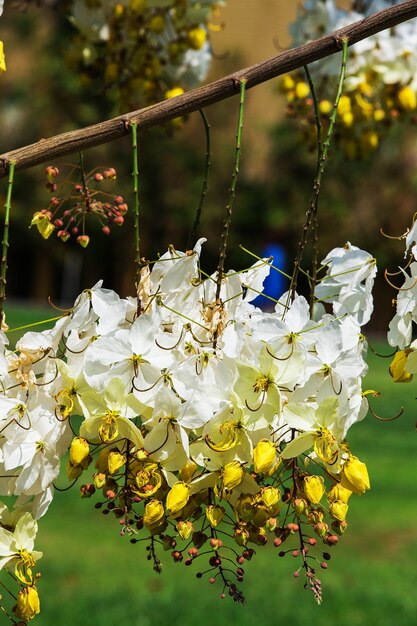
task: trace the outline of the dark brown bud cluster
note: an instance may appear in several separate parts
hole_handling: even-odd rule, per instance
[[[74,237],[78,244],[85,248],[89,244],[90,236],[86,233],[87,219],[94,218],[99,222],[102,231],[106,236],[110,235],[112,226],[119,226],[123,224],[128,207],[123,197],[98,188],[107,182],[116,180],[117,176],[116,170],[112,167],[101,169],[96,169],[86,174],[81,161],[77,166],[73,167],[69,177],[61,175],[57,166],[49,165],[45,171],[47,179],[46,188],[52,194],[48,209],[44,209],[36,213],[32,221],[32,225],[36,224],[40,233],[47,239],[54,231],[60,240],[65,242]],[[72,180],[74,172],[79,177],[77,181]]]

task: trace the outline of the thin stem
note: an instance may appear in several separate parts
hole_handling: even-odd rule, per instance
[[[322,143],[322,127],[319,106],[319,102],[313,79],[307,65],[304,68],[308,82],[313,101],[315,122],[317,133],[317,151],[316,176],[318,176],[319,172],[322,153],[323,148]],[[318,232],[317,207],[313,213],[312,222],[313,233],[312,237],[313,241],[312,266],[310,284],[310,316],[313,316],[314,300],[314,293],[316,282],[318,258]]]
[[[136,122],[131,122],[133,160],[133,170],[132,174],[133,178],[134,203],[135,225],[135,262],[136,268],[135,281],[135,285],[137,297],[137,310],[139,315],[141,306],[139,295],[139,289],[141,274],[141,266],[142,268],[140,249],[140,224],[139,220],[140,206],[139,200],[138,165],[137,127]]]
[[[191,249],[197,237],[197,233],[200,222],[202,209],[206,197],[208,185],[208,176],[211,163],[211,140],[210,125],[203,109],[198,109],[204,123],[206,139],[206,154],[204,175],[202,187],[200,196],[200,200],[196,210],[195,218],[192,230],[188,238],[187,249]]]
[[[338,86],[332,114],[329,121],[329,126],[325,140],[323,143],[318,171],[313,186],[313,190],[305,220],[302,237],[299,243],[297,255],[294,264],[294,270],[289,292],[289,296],[287,304],[295,297],[297,286],[297,281],[305,247],[314,216],[317,210],[320,191],[330,144],[337,116],[337,111],[342,93],[344,80],[346,71],[346,67],[348,44],[348,40],[345,36],[342,40],[342,61]]]
[[[220,300],[221,285],[224,274],[224,265],[226,256],[229,230],[232,217],[233,204],[235,197],[237,181],[239,171],[241,148],[241,141],[243,125],[243,117],[245,96],[246,80],[242,79],[240,82],[240,96],[238,120],[236,139],[235,162],[231,185],[229,191],[229,201],[226,207],[226,215],[223,230],[221,237],[221,243],[219,253],[219,261],[217,269],[217,277],[216,302]]]
[[[4,318],[4,304],[6,297],[6,285],[7,281],[6,277],[7,273],[7,259],[9,244],[9,221],[11,206],[12,191],[14,178],[15,165],[15,161],[10,161],[9,166],[9,170],[8,187],[5,205],[5,214],[3,231],[2,250],[2,255],[0,265],[0,329],[3,324]]]

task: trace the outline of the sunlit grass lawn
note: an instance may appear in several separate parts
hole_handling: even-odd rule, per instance
[[[395,415],[402,405],[406,411],[398,421],[383,423],[370,416],[350,430],[350,439],[353,451],[368,464],[373,489],[365,497],[352,497],[349,515],[350,528],[339,544],[333,549],[329,569],[322,573],[324,601],[320,608],[315,604],[310,592],[304,591],[302,578],[295,579],[292,574],[297,562],[290,554],[281,560],[274,548],[258,549],[256,557],[244,566],[246,571],[244,587],[247,604],[243,607],[219,598],[220,588],[209,584],[207,577],[197,581],[194,574],[201,566],[196,562],[189,568],[167,562],[162,575],[155,574],[140,544],[130,546],[128,537],[120,537],[117,522],[94,509],[94,500],[80,500],[76,490],[57,494],[47,516],[41,520],[37,547],[46,553],[41,565],[42,614],[37,621],[41,626],[68,626],[73,623],[88,626],[226,626],[233,623],[243,626],[271,625],[294,626],[415,626],[417,619],[417,436],[415,432],[417,388],[415,384],[395,385],[389,378],[387,371],[389,360],[373,357],[366,387],[382,391],[381,399],[371,401],[375,411],[385,417]],[[8,321],[11,326],[17,325],[14,311],[10,309]]]

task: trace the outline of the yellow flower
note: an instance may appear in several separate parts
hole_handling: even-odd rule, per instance
[[[310,89],[307,83],[303,81],[298,81],[295,87],[295,93],[297,98],[301,99],[305,99],[310,93]]]
[[[318,504],[320,501],[325,491],[324,482],[323,477],[314,475],[304,476],[303,483],[303,490],[307,499],[313,504]]]
[[[190,461],[182,468],[181,467],[180,474],[181,480],[185,482],[189,482],[191,480],[197,469],[197,465],[194,462]]]
[[[206,41],[207,36],[206,29],[199,27],[192,29],[187,33],[187,42],[190,47],[195,50],[201,49],[204,45]]]
[[[414,375],[406,371],[406,367],[407,359],[408,355],[413,351],[409,349],[404,350],[400,350],[396,352],[392,361],[389,368],[389,372],[391,376],[394,380],[394,382],[410,382]]]
[[[254,469],[256,473],[261,474],[269,474],[276,467],[274,467],[276,455],[276,448],[274,444],[270,441],[266,439],[262,439],[256,446],[253,453],[254,459]]]
[[[89,455],[90,449],[88,442],[84,439],[79,437],[75,437],[72,441],[70,448],[70,460],[71,464],[75,466],[81,464],[86,458]]]
[[[181,511],[188,501],[190,496],[190,485],[180,481],[175,483],[167,495],[166,500],[166,507],[172,516],[174,516]]]
[[[274,487],[264,487],[259,494],[262,501],[268,509],[272,509],[279,502],[280,498],[280,493],[278,489]]]
[[[30,226],[36,225],[39,232],[44,239],[48,239],[49,237],[55,229],[54,225],[51,223],[50,216],[49,212],[36,212],[33,217]],[[1,56],[0,58],[0,70],[1,68]]]
[[[343,470],[341,482],[342,486],[360,495],[366,492],[365,491],[370,489],[370,484],[369,477],[366,465],[354,456],[350,456],[349,458],[343,466]]]
[[[407,111],[411,111],[417,109],[417,97],[415,91],[409,86],[404,86],[398,93],[398,100],[402,108]]]
[[[293,78],[288,74],[287,74],[282,77],[281,77],[279,81],[278,88],[280,92],[285,92],[293,90],[295,86],[295,82]]]
[[[4,73],[6,71],[6,67],[5,58],[3,47],[3,43],[0,39],[0,74]]]
[[[320,113],[324,115],[330,115],[333,109],[333,105],[330,101],[325,99],[325,100],[320,101],[319,106]]]
[[[165,92],[165,99],[170,99],[178,96],[183,94],[184,93],[184,89],[180,87],[175,87]]]
[[[347,96],[341,96],[340,100],[339,101],[338,108],[337,110],[338,114],[342,116],[351,111],[351,101],[349,97]]]
[[[21,589],[18,594],[17,598],[17,602],[13,610],[14,613],[18,619],[22,619],[26,622],[32,620],[36,615],[40,613],[40,603],[37,590],[35,586],[29,586]]]

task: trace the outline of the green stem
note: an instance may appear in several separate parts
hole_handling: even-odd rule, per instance
[[[217,276],[216,303],[220,300],[221,285],[224,274],[224,266],[226,255],[229,230],[231,224],[233,204],[235,197],[237,181],[239,170],[241,147],[241,141],[243,125],[243,115],[244,109],[245,91],[247,79],[240,79],[240,97],[238,121],[236,138],[235,161],[234,169],[231,186],[229,190],[229,201],[226,207],[226,215],[223,230],[221,237],[221,243],[219,253],[219,261],[217,269]]]
[[[211,140],[210,125],[203,109],[199,109],[199,112],[202,118],[204,124],[206,137],[206,153],[204,177],[201,191],[199,204],[196,210],[195,218],[192,230],[188,238],[187,249],[191,249],[195,242],[200,221],[202,208],[204,204],[207,192],[208,184],[208,176],[211,163]]]
[[[294,269],[287,304],[295,297],[298,276],[308,236],[314,217],[317,212],[318,202],[329,148],[337,116],[337,112],[340,100],[342,94],[346,68],[348,45],[348,37],[342,38],[342,61],[338,87],[332,114],[329,121],[329,126],[325,140],[323,143],[317,171],[313,186],[313,192],[310,201],[303,229],[303,234],[298,246],[297,256],[294,263]]]
[[[0,265],[0,329],[4,320],[4,304],[6,297],[6,293],[7,257],[9,245],[9,221],[11,206],[12,191],[14,178],[15,165],[16,161],[10,161],[9,166],[9,170],[8,187],[5,205],[5,211],[2,246],[2,255]]]
[[[136,268],[135,281],[135,285],[137,297],[137,309],[139,315],[141,306],[139,295],[139,288],[141,276],[141,270],[142,266],[140,250],[140,228],[139,215],[140,211],[139,194],[139,188],[138,177],[139,173],[138,168],[138,156],[137,133],[137,124],[132,122],[131,125],[133,157],[133,180],[134,202],[135,228],[135,264]]]
[[[315,123],[317,134],[317,151],[316,176],[318,176],[319,172],[322,153],[323,148],[322,143],[322,126],[319,105],[319,101],[312,76],[307,65],[304,68],[308,82],[313,101]],[[312,218],[312,236],[313,242],[312,261],[311,278],[309,282],[310,290],[310,317],[313,313],[314,301],[314,292],[317,279],[318,251],[318,225],[317,212],[318,206],[316,205]]]

